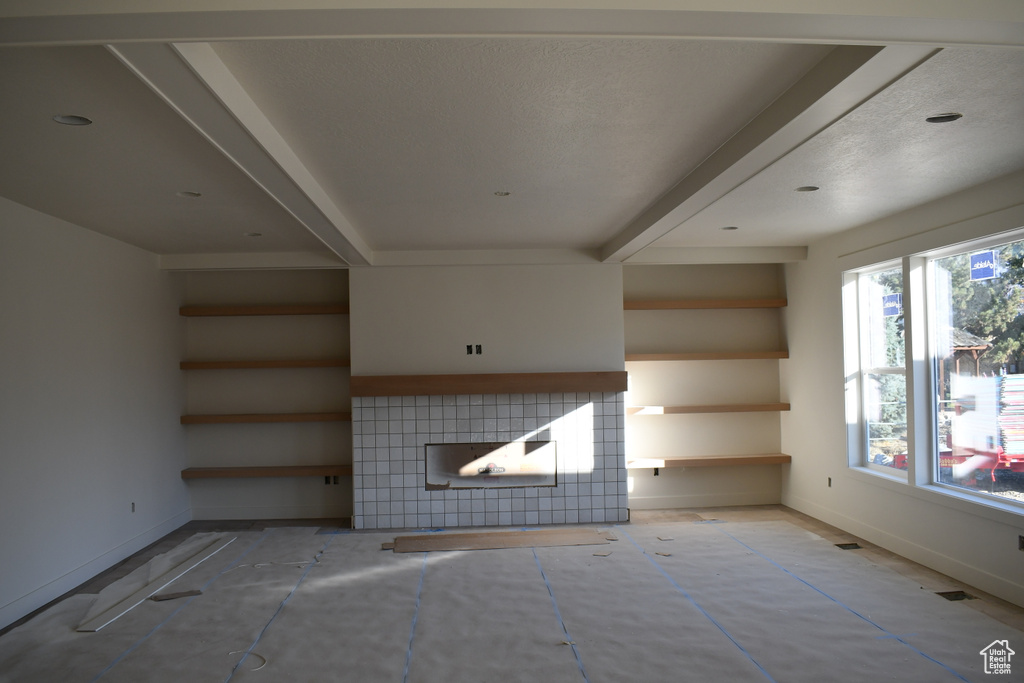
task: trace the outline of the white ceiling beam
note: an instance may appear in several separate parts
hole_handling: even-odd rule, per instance
[[[143,4],[111,0],[8,0],[0,5],[0,44],[31,45],[92,43],[209,41],[254,38],[293,38],[430,35],[622,35],[844,44],[898,44],[1024,46],[1024,4],[1018,0],[974,0],[960,3],[929,0],[861,0],[857,3],[821,0],[569,0],[546,2],[535,0],[421,0],[413,4],[405,0],[313,0],[284,2],[280,0],[151,0]]]
[[[883,48],[863,46],[838,46],[796,84],[787,91],[601,248],[602,261],[619,262],[626,261],[841,118],[862,103],[937,52],[934,48],[925,46],[892,46]]]
[[[145,13],[172,13],[186,11],[217,12],[227,10],[272,10],[284,5],[298,9],[365,9],[370,8],[407,9],[412,6],[428,9],[443,9],[455,6],[469,8],[528,8],[547,7],[581,10],[603,8],[634,8],[642,10],[718,10],[732,12],[755,11],[802,13],[807,12],[851,16],[869,15],[890,16],[986,17],[994,14],[1003,19],[1021,15],[1018,0],[973,0],[970,4],[929,0],[860,0],[856,3],[840,0],[616,0],[470,0],[308,0],[146,0]],[[140,10],[137,3],[127,3],[123,0],[92,0],[85,6],[78,0],[4,0],[2,14],[17,16],[104,14],[138,14]]]
[[[315,254],[307,252],[247,252],[245,253],[216,253],[164,254],[159,257],[160,269],[170,271],[235,270],[263,270],[286,269],[292,270],[311,269],[342,269],[347,268],[346,264],[328,254]]]
[[[646,249],[627,261],[624,265],[741,264],[786,263],[807,260],[808,247],[667,247]]]
[[[112,53],[201,134],[345,262],[352,265],[372,264],[372,251],[291,148],[207,44],[168,45],[147,43],[107,46]]]
[[[574,265],[599,263],[597,250],[557,249],[498,249],[496,250],[434,250],[412,251],[381,251],[375,252],[374,266],[442,266],[465,265]]]

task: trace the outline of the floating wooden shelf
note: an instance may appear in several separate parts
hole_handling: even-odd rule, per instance
[[[266,369],[289,368],[314,368],[349,367],[350,361],[346,358],[327,358],[324,359],[259,360],[244,360],[180,361],[180,369],[187,370],[234,369]]]
[[[789,358],[789,351],[741,351],[737,352],[696,352],[674,353],[626,353],[625,361],[689,361],[712,360],[745,360],[784,359]]]
[[[225,414],[185,415],[180,418],[182,424],[220,424],[243,423],[276,423],[299,422],[328,422],[351,421],[351,412],[329,412],[327,413],[286,413],[256,414]]]
[[[627,468],[632,469],[678,467],[738,466],[745,465],[780,464],[791,463],[791,455],[777,453],[779,454],[725,455],[703,456],[683,456],[663,458],[635,459],[627,462]]]
[[[633,300],[624,302],[624,310],[693,310],[726,309],[777,308],[787,307],[787,298],[773,298],[759,299],[694,299],[672,300]]]
[[[434,375],[355,376],[350,381],[351,396],[397,396],[471,394],[519,394],[583,392],[617,392],[627,390],[627,373],[622,370],[601,372],[521,373]]]
[[[631,406],[626,408],[627,415],[657,415],[680,414],[729,413],[762,412],[790,411],[790,403],[778,403],[755,403],[733,404],[707,405],[659,406]]]
[[[349,476],[353,473],[351,465],[317,465],[313,466],[230,467],[194,467],[181,470],[181,479],[222,478],[284,477],[335,476]]]
[[[193,317],[236,316],[270,316],[293,315],[321,315],[344,314],[349,313],[349,306],[345,304],[315,304],[313,305],[283,305],[261,306],[182,306],[179,310],[180,316]]]

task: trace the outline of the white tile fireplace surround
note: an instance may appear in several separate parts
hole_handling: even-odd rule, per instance
[[[362,529],[488,526],[626,521],[627,513],[627,487],[624,457],[624,394],[616,392],[378,396],[353,396],[353,426],[354,528]],[[425,490],[425,448],[426,444],[508,442],[517,441],[555,441],[557,449],[557,485],[537,487]]]

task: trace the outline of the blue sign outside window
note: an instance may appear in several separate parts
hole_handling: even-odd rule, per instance
[[[990,279],[996,277],[996,256],[994,251],[988,251],[970,255],[970,281]]]
[[[899,293],[883,295],[883,316],[886,317],[898,315],[902,313],[902,294]]]

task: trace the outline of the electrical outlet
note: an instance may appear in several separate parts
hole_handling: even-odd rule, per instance
[[[472,355],[473,353],[473,347],[471,344],[467,344],[466,347],[466,351],[467,355]]]
[[[831,477],[828,477],[827,482],[829,488],[833,487],[832,486],[832,481]]]
[[[134,513],[135,513],[135,502],[131,502],[131,512]]]
[[[482,355],[482,345],[480,344],[476,344],[475,347],[475,351],[477,355]]]
[[[1024,535],[1020,535],[1019,537],[1018,535],[1018,548],[1020,551],[1024,551]]]

